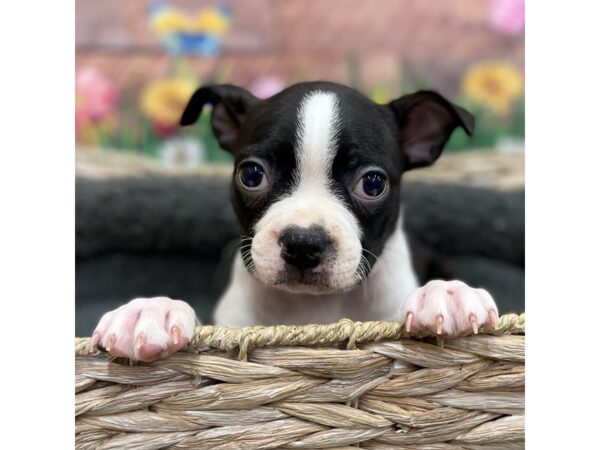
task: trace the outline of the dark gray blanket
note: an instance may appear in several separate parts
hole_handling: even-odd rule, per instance
[[[203,321],[209,321],[214,303],[227,281],[229,260],[235,251],[237,227],[229,199],[229,181],[220,178],[178,177],[153,177],[103,180],[78,179],[76,183],[76,335],[88,335],[103,312],[136,296],[166,295],[187,300],[192,304]],[[415,263],[422,281],[432,277],[450,276],[487,289],[494,295],[502,312],[524,311],[524,190],[503,192],[494,190],[452,185],[406,183],[403,192],[405,226],[415,245],[417,257]]]

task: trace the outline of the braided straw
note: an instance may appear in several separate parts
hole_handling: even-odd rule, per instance
[[[497,329],[481,330],[478,335],[446,340],[442,347],[426,339],[409,338],[398,322],[354,322],[346,320],[326,325],[285,326],[233,328],[217,326],[198,326],[192,341],[186,350],[154,363],[134,365],[116,363],[101,352],[89,352],[89,338],[76,338],[76,449],[238,449],[312,449],[316,448],[419,449],[515,449],[524,447],[524,410],[525,314],[501,316]]]

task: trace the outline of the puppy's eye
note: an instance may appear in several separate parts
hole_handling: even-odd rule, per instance
[[[388,182],[384,174],[374,171],[370,171],[364,174],[363,174],[356,184],[353,190],[353,194],[364,200],[368,200],[367,201],[380,199],[387,192]]]
[[[265,189],[268,185],[265,171],[262,165],[254,161],[250,161],[241,164],[238,169],[238,179],[243,188],[252,191],[259,191]]]

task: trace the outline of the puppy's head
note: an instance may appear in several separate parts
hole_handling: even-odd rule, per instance
[[[365,278],[396,225],[400,206],[400,182],[402,173],[410,169],[429,165],[438,158],[445,144],[456,127],[462,127],[470,135],[474,125],[473,116],[432,91],[422,91],[399,98],[386,105],[378,105],[353,89],[332,83],[314,82],[294,85],[267,100],[259,100],[242,88],[230,85],[204,86],[195,92],[183,114],[180,124],[187,125],[196,121],[206,103],[213,104],[211,124],[221,147],[233,154],[235,162],[232,190],[233,205],[245,235],[241,247],[244,262],[249,271],[263,283],[294,292],[323,293],[351,288]]]

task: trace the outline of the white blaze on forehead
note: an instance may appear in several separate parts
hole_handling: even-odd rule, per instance
[[[282,230],[289,226],[309,227],[313,225],[318,225],[325,229],[335,245],[335,257],[323,262],[320,270],[328,274],[329,288],[333,290],[349,287],[357,283],[357,270],[362,257],[361,232],[357,219],[348,208],[343,199],[334,193],[330,181],[332,163],[336,152],[336,141],[340,126],[338,100],[332,92],[315,91],[307,95],[302,101],[298,110],[298,129],[295,145],[297,167],[294,173],[294,185],[290,191],[271,205],[254,227],[255,233],[252,243],[251,252],[254,268],[254,276],[269,285],[277,284],[285,290],[286,286],[278,282],[279,276],[285,269],[278,238]],[[301,287],[310,291],[310,286]]]
[[[329,186],[329,175],[335,154],[335,145],[339,127],[338,110],[338,103],[335,94],[329,92],[317,91],[307,95],[300,105],[298,117],[298,130],[296,146],[297,169],[296,182],[298,189],[311,188],[323,189]]]

